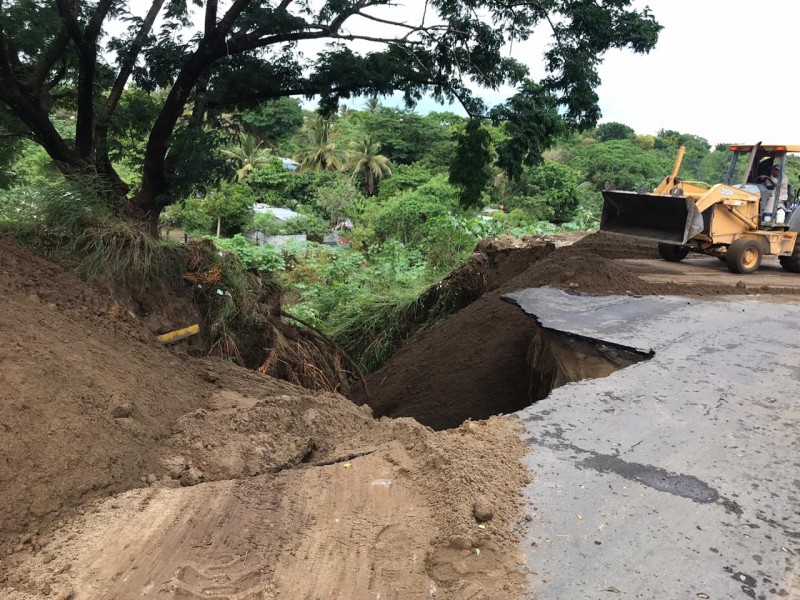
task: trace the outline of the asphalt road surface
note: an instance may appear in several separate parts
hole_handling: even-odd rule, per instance
[[[517,414],[524,422],[531,451],[526,461],[534,479],[526,491],[532,521],[524,542],[531,571],[531,592],[538,600],[603,599],[745,599],[800,598],[800,307],[751,300],[709,301],[671,297],[580,297],[547,288],[525,290],[506,296],[547,328],[655,353],[653,357],[601,379],[585,380],[558,388],[547,398]]]

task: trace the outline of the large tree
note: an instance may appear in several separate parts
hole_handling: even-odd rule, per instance
[[[144,17],[130,14],[132,0],[0,0],[0,123],[4,124],[3,136],[23,135],[39,143],[67,176],[87,171],[97,172],[108,181],[113,197],[132,218],[148,222],[154,230],[161,210],[171,201],[169,151],[176,129],[201,125],[206,112],[242,106],[245,102],[293,96],[319,97],[322,110],[332,112],[342,97],[403,94],[410,105],[427,93],[439,100],[459,100],[473,118],[487,111],[470,89],[522,84],[527,75],[526,67],[508,57],[507,44],[525,40],[542,24],[553,31],[553,43],[544,58],[547,77],[521,99],[493,115],[514,119],[514,107],[522,102],[559,107],[559,115],[569,126],[592,127],[599,115],[595,90],[599,82],[597,68],[606,49],[628,47],[639,53],[653,48],[660,28],[648,10],[633,10],[630,0],[427,0],[415,15],[397,21],[391,0],[232,0],[221,5],[217,0],[195,0],[193,11],[186,0],[150,0]],[[148,136],[139,190],[130,198],[128,185],[118,176],[109,157],[109,125],[123,93],[133,80],[143,90],[163,90],[164,96]],[[534,123],[518,125],[522,141],[509,146],[501,157],[505,164],[512,160],[531,162],[541,146]],[[54,125],[51,116],[59,106],[72,106],[76,112],[74,136],[63,136]],[[329,46],[309,59],[302,54],[305,43],[329,42]],[[127,32],[113,37],[104,34],[112,22],[128,24]],[[365,51],[357,52],[352,42],[364,43]]]

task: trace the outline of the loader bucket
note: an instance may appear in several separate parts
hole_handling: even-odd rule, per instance
[[[685,197],[676,197],[652,194],[642,194],[625,191],[603,191],[604,202],[601,220],[600,230],[603,231],[675,244],[683,244],[703,230],[703,219],[693,200]]]

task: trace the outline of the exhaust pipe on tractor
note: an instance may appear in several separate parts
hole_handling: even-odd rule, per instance
[[[624,191],[609,190],[603,192],[604,202],[600,227],[601,231],[648,239],[671,244],[683,244],[704,230],[703,217],[692,198],[646,193],[640,193]]]

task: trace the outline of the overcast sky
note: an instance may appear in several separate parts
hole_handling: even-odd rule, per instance
[[[623,121],[641,134],[653,134],[663,128],[701,135],[713,143],[730,142],[800,143],[800,121],[796,117],[795,100],[800,88],[794,68],[797,51],[793,43],[800,33],[800,0],[633,0],[638,8],[649,6],[663,27],[656,49],[647,55],[636,55],[629,51],[613,51],[607,54],[600,70],[603,85],[598,89],[604,121]],[[534,78],[543,76],[542,54],[549,41],[549,32],[542,27],[532,39],[509,49],[511,55],[528,65]],[[418,22],[424,0],[397,0],[397,6],[380,8],[380,17]],[[363,29],[373,35],[382,28],[373,22],[348,23],[347,28],[356,33]],[[498,92],[478,92],[493,106],[514,91],[505,89]],[[418,107],[418,111],[443,110],[431,101],[423,101]],[[135,12],[145,12],[148,0],[131,0]],[[303,45],[302,50],[306,56],[313,55],[315,46]],[[345,102],[356,109],[364,104],[363,100]],[[372,44],[355,43],[357,50],[368,50]]]
[[[621,121],[643,134],[654,134],[662,128],[700,135],[713,143],[730,142],[800,144],[800,122],[793,102],[800,91],[800,76],[795,74],[796,40],[800,32],[800,0],[636,0],[636,7],[649,6],[663,27],[656,50],[642,56],[628,51],[613,51],[608,53],[600,70],[602,84],[598,90],[604,121]],[[510,53],[529,66],[533,75],[542,75],[541,54],[548,40],[538,37],[524,45],[517,45]],[[482,93],[489,103],[500,102],[508,90],[498,93]],[[434,108],[426,102],[420,109]]]
[[[712,143],[732,142],[800,144],[800,125],[794,103],[800,88],[796,73],[797,41],[800,25],[800,0],[649,0],[648,4],[663,27],[656,49],[646,56],[617,51],[608,54],[601,71],[603,83],[599,90],[600,101],[605,121],[623,121],[642,133],[655,133],[659,128],[674,129],[707,137]]]

